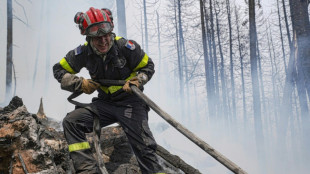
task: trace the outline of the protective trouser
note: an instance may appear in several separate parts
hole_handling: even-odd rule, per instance
[[[141,170],[143,174],[155,173],[161,171],[161,167],[159,164],[155,153],[157,145],[149,128],[148,123],[148,109],[146,105],[140,103],[126,106],[120,106],[100,100],[92,102],[91,107],[96,108],[99,114],[100,126],[103,127],[116,122],[119,122],[125,132],[131,146],[139,164]],[[92,132],[94,113],[87,109],[83,108],[79,108],[69,113],[64,119],[63,122],[64,134],[69,146],[69,150],[71,158],[73,161],[75,169],[77,173],[100,173],[91,151],[90,146],[86,139],[85,134]]]

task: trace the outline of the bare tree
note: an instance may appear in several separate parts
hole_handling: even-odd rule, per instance
[[[271,71],[272,85],[273,102],[274,112],[274,117],[277,118],[278,116],[278,107],[276,91],[276,85],[275,74],[277,73],[274,67],[275,65],[274,58],[275,60],[275,51],[273,46],[272,35],[270,34],[268,34],[272,32],[270,32],[270,26],[269,29],[269,33],[268,33],[268,29],[266,26],[266,32],[268,43],[268,49],[270,61],[271,68],[272,72]],[[272,54],[273,52],[273,56]]]
[[[50,15],[50,9],[52,8],[47,8],[46,20],[47,24],[47,32],[46,39],[47,37],[46,46],[46,58],[45,75],[45,81],[44,85],[45,85],[44,89],[44,93],[47,94],[49,90],[49,83],[51,67],[50,63],[51,58],[50,53],[51,33],[50,35],[51,28]],[[47,1],[47,7],[51,7],[50,1]]]
[[[250,57],[251,69],[252,87],[254,118],[255,134],[255,138],[257,146],[258,154],[260,157],[261,160],[264,152],[263,150],[264,148],[264,138],[262,128],[261,112],[260,93],[258,81],[257,60],[256,53],[257,35],[256,31],[255,14],[255,0],[249,0],[249,20],[250,28],[249,32],[250,38]]]
[[[5,103],[6,103],[11,99],[12,95],[12,82],[13,64],[13,21],[12,4],[12,0],[7,0],[7,51],[6,55],[7,59],[6,64],[6,92]]]
[[[230,2],[229,0],[226,0],[226,7],[228,19],[229,31],[229,39],[230,61],[230,75],[231,81],[232,103],[232,112],[233,119],[231,120],[235,121],[236,117],[236,105],[235,88],[234,70],[233,57],[233,50],[232,45],[233,47],[232,38],[232,30],[231,19]]]
[[[126,12],[124,0],[118,0],[116,1],[117,5],[117,11],[118,27],[118,31],[120,36],[127,38],[127,33],[126,28],[127,30],[126,23],[126,16],[125,14]]]
[[[279,0],[277,0],[277,10],[278,16],[279,28],[280,32],[281,44],[283,59],[285,71],[286,74],[287,72],[287,68],[286,57],[284,45],[283,36],[281,21],[280,9],[279,4]]]
[[[236,5],[235,7],[235,16],[237,33],[238,47],[240,63],[241,77],[242,92],[243,114],[244,128],[246,128],[247,120],[247,116],[246,118],[247,112],[246,104],[245,91],[244,68],[244,63],[243,61],[244,57],[242,51],[243,53],[244,46],[241,42],[240,29],[238,21],[239,21],[239,16]]]
[[[296,83],[298,90],[299,101],[301,106],[301,117],[303,140],[303,144],[305,148],[309,147],[310,145],[309,141],[307,140],[310,129],[309,126],[310,121],[309,114],[307,97],[310,98],[310,23],[309,18],[308,7],[309,3],[306,1],[294,0],[290,0],[290,9],[292,22],[292,26],[294,35],[294,49],[297,71],[296,76],[297,74],[297,79]],[[307,150],[306,155],[309,156],[310,154]]]
[[[186,58],[186,53],[184,41],[183,30],[182,17],[181,0],[179,0],[177,1],[178,21],[178,27],[179,41],[178,46],[179,44],[179,49],[178,51],[180,56],[178,60],[179,61],[178,66],[179,64],[179,72],[180,88],[181,100],[182,114],[184,118],[184,112],[185,107],[184,102],[184,74],[185,72],[186,81],[186,85],[188,90],[188,80],[186,68],[186,61],[185,56]],[[186,101],[188,101],[187,99]]]
[[[220,106],[219,99],[219,87],[218,70],[217,54],[216,50],[215,33],[214,24],[213,9],[214,7],[212,3],[212,0],[209,0],[210,18],[210,26],[211,40],[210,44],[212,45],[213,58],[214,74],[214,82],[215,94],[215,98],[214,96],[215,102],[214,100],[216,107],[217,111],[216,114],[219,115]]]
[[[211,85],[215,84],[210,82],[213,80],[210,70],[210,64],[208,54],[207,43],[206,26],[204,16],[205,18],[206,11],[204,10],[205,4],[204,0],[200,0],[200,7],[201,21],[202,33],[203,49],[204,61],[204,65],[206,81],[207,96],[208,100],[208,104],[209,112],[210,116],[214,115],[214,110],[213,112],[214,105],[213,100],[214,102],[214,86]]]
[[[293,31],[296,35],[295,52],[295,56],[297,68],[297,87],[299,86],[298,93],[299,91],[299,98],[301,98],[301,107],[303,115],[309,115],[309,111],[307,103],[307,97],[305,89],[307,90],[309,99],[310,87],[310,57],[309,59],[310,53],[310,26],[308,10],[308,2],[306,1],[294,0],[290,0],[290,8],[292,21]]]
[[[146,0],[143,0],[143,4],[144,16],[144,22],[145,36],[145,49],[146,53],[149,53],[148,46],[148,30],[147,21],[146,6]]]
[[[284,0],[282,0],[283,11],[285,22],[285,26],[290,49],[290,53],[288,65],[285,82],[283,92],[283,97],[281,107],[281,111],[283,112],[282,116],[280,120],[281,125],[283,125],[280,131],[282,132],[286,132],[285,129],[286,131],[287,118],[290,115],[292,115],[292,92],[294,91],[296,79],[294,74],[296,71],[295,61],[294,50],[294,46],[291,39],[289,26],[287,16],[286,6]]]
[[[176,33],[175,31],[176,37],[177,54],[178,60],[178,73],[179,79],[178,77],[179,83],[179,92],[181,100],[179,101],[181,102],[182,114],[184,113],[184,103],[183,99],[184,95],[184,86],[183,69],[182,52],[182,47],[180,43],[181,38],[180,33],[181,35],[180,29],[182,26],[180,22],[181,18],[180,16],[181,12],[180,11],[180,7],[179,0],[177,1],[179,2],[175,2],[175,0],[174,1],[174,7],[175,21],[175,25]]]
[[[159,71],[160,72],[161,72],[161,58],[162,60],[161,55],[161,46],[160,33],[161,35],[160,31],[159,16],[158,11],[156,11],[157,21],[157,33],[158,39],[157,37],[158,41],[158,47],[159,61],[158,67]],[[160,78],[160,74],[159,72],[159,80]]]
[[[260,43],[264,43],[265,42],[265,38],[259,38],[258,35],[259,30],[261,26],[265,25],[266,22],[264,18],[263,9],[262,9],[260,4],[258,2],[257,7],[258,5],[257,12],[259,12],[255,15],[256,21],[255,20],[256,26],[256,40],[257,44],[256,45],[258,69],[259,87],[260,88],[261,100],[263,115],[267,114],[266,101],[265,88],[263,76],[264,76],[262,68],[263,57],[261,49],[265,49],[262,47],[265,45],[260,45]],[[265,118],[264,120],[266,120]]]
[[[224,61],[224,57],[222,49],[222,45],[220,35],[220,28],[219,24],[218,15],[219,11],[215,8],[216,26],[217,32],[216,31],[217,36],[217,40],[219,49],[220,57],[220,75],[222,90],[222,107],[223,113],[226,119],[227,117],[228,119],[229,111],[228,113],[227,95],[227,91],[225,71]],[[219,10],[220,8],[218,2],[216,2]]]

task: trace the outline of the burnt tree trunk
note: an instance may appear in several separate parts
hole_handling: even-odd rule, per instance
[[[229,0],[226,0],[226,6],[228,18],[229,36],[229,46],[230,54],[229,52],[230,58],[230,76],[231,80],[232,100],[232,121],[234,122],[236,119],[236,102],[235,97],[236,99],[235,93],[235,89],[234,72],[233,54],[232,45],[233,47],[232,38],[232,30],[231,19],[230,2]]]
[[[213,98],[214,94],[213,89],[210,82],[210,76],[211,78],[209,67],[209,59],[208,54],[207,43],[205,19],[204,18],[205,16],[204,5],[205,7],[204,0],[200,0],[200,8],[201,18],[202,36],[203,48],[205,71],[206,82],[206,86],[208,102],[209,115],[212,116],[213,112],[212,109],[214,105],[213,102]]]
[[[243,61],[244,57],[242,52],[244,47],[241,43],[240,32],[239,24],[238,26],[239,17],[236,6],[235,8],[236,24],[237,30],[238,48],[240,60],[241,79],[242,85],[242,90],[243,108],[243,114],[244,128],[246,128],[247,122],[247,110],[246,105],[245,90],[244,73],[244,65]]]
[[[145,36],[145,51],[148,55],[149,52],[148,47],[148,32],[147,21],[146,6],[146,0],[143,0],[143,5],[144,9],[143,7],[144,11],[144,22]]]
[[[260,52],[258,38],[257,41],[257,54],[258,68],[259,72],[258,70],[259,76],[258,75],[260,82],[260,86],[262,101],[261,100],[263,107],[263,115],[266,114],[266,107],[265,100],[266,102],[264,87],[263,75],[262,70],[261,61],[261,57]],[[257,36],[256,37],[257,39]]]
[[[265,158],[263,158],[264,148],[264,139],[262,127],[261,112],[260,93],[258,79],[257,63],[256,50],[257,39],[255,14],[255,0],[249,0],[249,19],[250,29],[249,33],[250,37],[250,59],[251,69],[252,87],[253,99],[254,121],[255,133],[255,137],[257,148],[257,153],[260,161],[261,160]]]
[[[279,26],[280,34],[281,44],[283,59],[284,67],[286,75],[287,73],[287,68],[286,57],[284,45],[283,36],[282,27],[281,20],[280,9],[279,4],[279,0],[277,0],[277,8],[278,18]]]
[[[216,113],[218,117],[219,115],[220,106],[219,99],[219,87],[218,70],[218,65],[216,53],[217,53],[216,50],[215,33],[214,24],[213,9],[212,0],[209,0],[210,8],[210,24],[211,40],[213,55],[214,74],[215,82],[214,80],[215,94],[215,102],[217,111]]]
[[[178,15],[179,35],[180,61],[181,65],[180,63],[181,77],[180,75],[181,86],[180,86],[182,90],[181,96],[182,96],[181,100],[182,114],[183,118],[188,118],[184,115],[188,115],[189,103],[188,104],[189,99],[188,81],[187,62],[186,57],[185,43],[183,33],[182,13],[181,2],[181,0],[178,0]],[[187,88],[186,92],[187,92],[186,98],[185,100],[184,83],[186,87]],[[186,82],[186,85],[184,82],[184,78]]]
[[[182,116],[183,119],[184,117],[184,87],[183,68],[182,52],[181,37],[181,31],[180,31],[182,26],[180,22],[181,19],[180,14],[181,16],[180,7],[180,1],[178,0],[177,4],[174,0],[175,14],[175,20],[176,36],[177,40],[176,41],[177,48],[178,64],[179,88],[180,101],[182,112],[181,110]]]
[[[44,93],[47,94],[48,94],[49,88],[50,75],[51,67],[50,63],[51,59],[50,51],[51,35],[51,29],[50,14],[51,8],[47,8],[46,20],[47,26],[47,33],[46,38],[47,36],[46,47],[46,58],[45,75],[45,81],[44,85],[45,85],[44,89]],[[47,7],[51,7],[52,4],[50,2],[52,1],[47,1]]]
[[[127,33],[126,28],[127,30],[126,21],[126,17],[125,13],[126,13],[124,0],[118,0],[116,1],[117,5],[117,11],[118,27],[118,31],[120,36],[127,38]]]
[[[7,59],[6,64],[6,92],[5,103],[6,103],[11,100],[12,94],[12,82],[13,64],[13,21],[12,4],[12,0],[7,0],[7,50],[6,55]]]
[[[220,73],[222,89],[222,108],[224,116],[225,119],[228,120],[230,112],[228,112],[229,110],[227,102],[227,90],[225,74],[224,58],[222,49],[222,45],[220,37],[220,30],[218,17],[218,13],[215,9],[217,32],[217,37],[219,49],[221,63],[220,61]]]
[[[307,98],[309,99],[310,87],[310,26],[308,10],[308,2],[300,0],[290,0],[290,7],[291,15],[293,30],[294,34],[296,34],[295,53],[295,57],[297,68],[297,86],[300,86],[299,94],[298,94],[301,99],[302,105],[301,104],[302,114],[309,117],[309,114]]]
[[[294,36],[295,40],[294,39],[295,56],[297,73],[297,77],[296,84],[298,89],[298,93],[301,110],[302,135],[303,137],[302,144],[304,149],[309,148],[310,144],[308,137],[310,129],[309,125],[310,123],[310,119],[308,105],[308,101],[310,97],[310,27],[309,14],[308,10],[309,2],[304,0],[290,0],[290,8],[292,24]],[[304,161],[309,161],[310,152],[306,151],[304,155]]]

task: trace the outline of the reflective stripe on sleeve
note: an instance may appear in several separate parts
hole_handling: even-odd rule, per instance
[[[86,149],[90,149],[90,146],[88,142],[83,142],[79,143],[76,143],[68,145],[69,151],[70,152],[72,152]]]
[[[64,57],[63,60],[62,58],[60,62],[59,62],[62,67],[67,71],[72,74],[76,74],[76,72],[74,71]]]
[[[146,66],[148,62],[148,58],[149,59],[146,53],[145,54],[144,56],[138,65],[137,64],[137,68],[136,66],[133,71],[136,71]]]

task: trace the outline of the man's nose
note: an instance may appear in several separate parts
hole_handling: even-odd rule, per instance
[[[102,42],[100,43],[105,42],[106,39],[105,36],[100,36],[99,38],[99,42]]]

